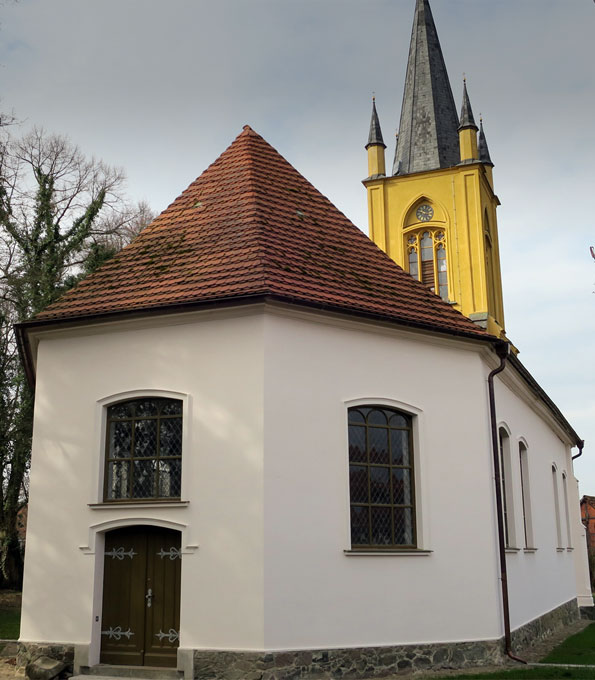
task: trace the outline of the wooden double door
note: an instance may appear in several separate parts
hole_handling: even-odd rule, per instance
[[[181,566],[180,533],[169,529],[147,526],[134,526],[111,531],[106,534],[105,543],[102,622],[101,629],[101,663],[145,666],[176,667],[179,640],[180,582]]]

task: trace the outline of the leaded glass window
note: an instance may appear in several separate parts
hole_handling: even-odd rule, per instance
[[[142,398],[113,404],[107,410],[106,463],[104,501],[180,498],[181,493],[182,435],[182,400],[163,398]]]
[[[421,281],[444,300],[448,300],[448,277],[446,243],[446,237],[443,230],[424,230],[408,235],[407,240],[407,257],[410,275]]]
[[[353,548],[383,549],[416,547],[414,475],[412,436],[412,417],[408,414],[381,406],[350,407],[348,414],[351,527],[351,542]]]

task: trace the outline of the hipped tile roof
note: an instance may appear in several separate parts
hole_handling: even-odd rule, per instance
[[[36,321],[70,320],[130,312],[140,313],[175,307],[230,302],[262,296],[349,313],[362,314],[444,332],[486,338],[491,337],[401,269],[248,125],[227,150],[126,248],[38,315]]]

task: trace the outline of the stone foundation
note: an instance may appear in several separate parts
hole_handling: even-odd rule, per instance
[[[188,661],[184,677],[199,680],[294,680],[299,678],[317,680],[337,680],[345,678],[360,680],[386,677],[414,671],[426,671],[502,664],[505,659],[503,640],[445,643],[338,649],[252,653],[200,650],[187,650]],[[518,652],[547,637],[581,618],[577,600],[572,600],[512,632],[512,648]],[[21,667],[43,655],[62,661],[72,668],[74,653],[74,645],[32,643],[19,643],[17,665]]]
[[[562,605],[540,617],[513,631],[511,635],[513,651],[519,651],[532,645],[544,639],[581,618],[580,610],[576,598]]]
[[[18,642],[17,667],[24,668],[31,662],[42,656],[46,656],[63,662],[72,672],[74,656],[74,645],[25,642]]]
[[[456,668],[497,664],[503,662],[503,644],[498,641],[412,645],[384,647],[262,653],[251,653],[194,651],[194,677],[198,680],[287,680],[297,678],[327,679],[350,678],[356,679],[383,678],[395,674],[420,670]]]
[[[386,677],[413,671],[455,669],[469,667],[502,664],[505,659],[503,640],[466,643],[444,643],[394,646],[384,647],[254,653],[203,651],[194,651],[194,679],[199,680],[291,680],[299,678],[319,680],[349,678],[361,680]],[[515,651],[519,651],[547,637],[580,618],[579,608],[576,600],[572,600],[512,632],[512,646]]]

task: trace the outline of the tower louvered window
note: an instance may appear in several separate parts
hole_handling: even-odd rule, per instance
[[[421,281],[442,298],[448,301],[448,278],[446,248],[446,238],[444,232],[440,230],[426,230],[408,235],[407,246],[409,273],[414,277]]]
[[[107,409],[106,458],[104,500],[109,501],[180,498],[181,491],[182,437],[182,400],[149,397],[116,403]]]

